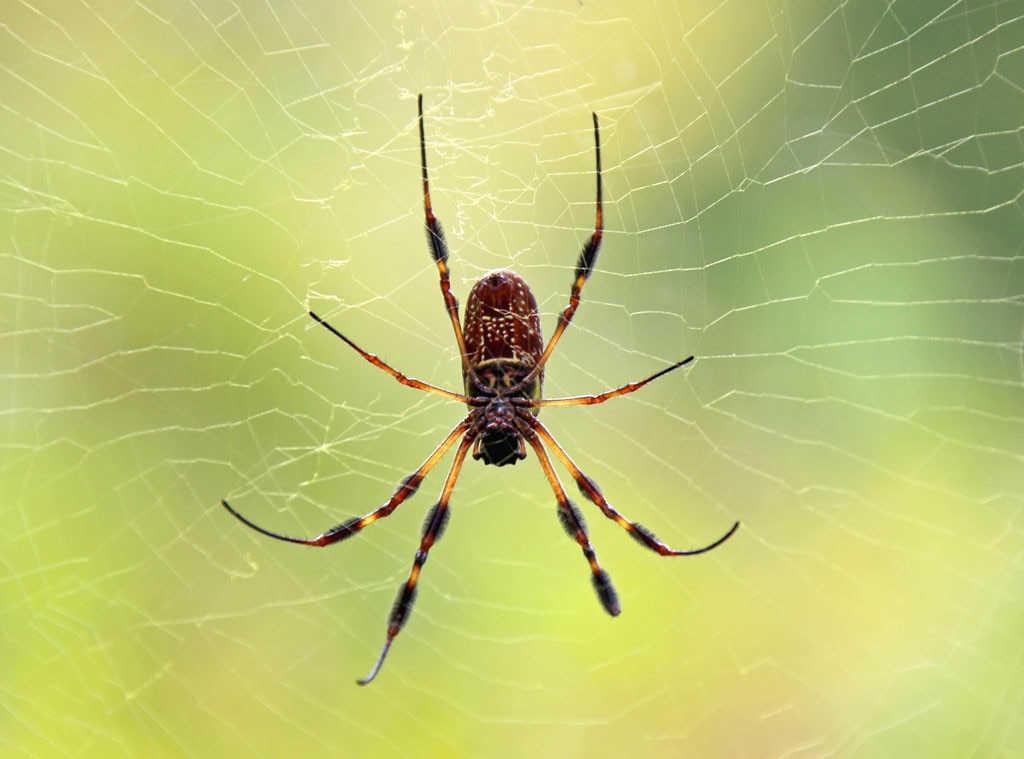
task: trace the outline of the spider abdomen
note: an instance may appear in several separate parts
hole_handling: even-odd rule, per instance
[[[465,308],[464,332],[467,351],[467,363],[475,372],[477,382],[496,390],[514,386],[527,376],[537,364],[544,349],[543,339],[536,300],[529,286],[521,276],[509,270],[498,269],[487,273],[474,285],[468,297]],[[542,371],[534,381],[522,389],[522,396],[535,399],[541,398],[543,375]],[[472,386],[473,378],[464,373],[464,381],[467,395],[477,395],[477,389]]]

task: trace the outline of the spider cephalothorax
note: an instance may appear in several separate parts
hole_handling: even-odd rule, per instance
[[[225,499],[221,504],[247,526],[267,536],[292,543],[323,547],[351,537],[373,522],[388,515],[416,492],[421,482],[445,454],[458,443],[454,459],[437,502],[429,511],[413,566],[391,609],[384,646],[371,672],[358,683],[366,685],[378,674],[392,643],[406,621],[414,601],[420,573],[432,546],[441,536],[448,517],[451,494],[471,446],[473,458],[499,467],[525,459],[527,443],[533,450],[556,497],[559,518],[566,531],[581,548],[592,572],[592,583],[605,610],[614,617],[621,609],[609,575],[599,564],[578,507],[568,497],[552,465],[545,445],[568,471],[585,497],[646,547],[663,556],[695,555],[715,548],[736,532],[739,522],[715,542],[696,550],[673,550],[657,539],[649,529],[624,517],[605,498],[595,482],[582,472],[536,416],[542,406],[594,405],[630,393],[693,360],[692,355],[644,379],[599,394],[559,398],[542,398],[543,369],[579,306],[581,289],[595,266],[603,235],[601,154],[597,115],[593,114],[597,187],[595,228],[577,259],[569,302],[560,315],[551,339],[544,346],[536,300],[525,280],[513,272],[501,269],[485,274],[472,289],[467,300],[464,326],[459,324],[457,302],[451,291],[447,247],[441,227],[432,210],[428,179],[422,97],[418,101],[423,195],[428,243],[440,276],[440,286],[461,358],[465,393],[457,393],[408,377],[356,344],[312,311],[309,316],[373,364],[407,386],[464,403],[471,409],[416,471],[401,480],[389,500],[363,517],[351,518],[313,539],[294,538],[270,531],[241,516]]]

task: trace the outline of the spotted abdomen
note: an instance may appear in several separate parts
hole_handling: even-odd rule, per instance
[[[466,302],[464,328],[469,364],[474,370],[480,383],[493,388],[509,387],[522,380],[537,363],[544,347],[536,299],[525,280],[510,270],[494,270],[484,275],[473,287]],[[523,390],[523,396],[540,399],[543,375],[542,371],[535,381]],[[470,376],[464,376],[467,395],[475,395]]]

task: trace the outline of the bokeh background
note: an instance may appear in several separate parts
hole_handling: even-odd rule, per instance
[[[1024,754],[1024,214],[1024,7],[1018,2],[685,2],[218,3],[87,1],[6,3],[0,13],[0,334],[0,745],[5,756],[342,755],[1011,756]],[[502,470],[468,462],[454,495],[452,523],[424,569],[418,605],[376,683],[357,688],[379,651],[391,602],[411,563],[423,515],[440,487],[445,463],[399,511],[352,541],[322,551],[271,541],[242,527],[218,506],[223,496],[257,523],[307,536],[379,505],[461,416],[458,405],[399,386],[307,319],[309,307],[412,376],[457,389],[460,367],[423,236],[414,96],[424,92],[435,207],[450,236],[454,289],[461,298],[486,269],[514,266],[534,287],[547,331],[565,302],[578,249],[593,225],[592,110],[601,116],[606,188],[606,244],[575,321],[548,367],[548,395],[595,392],[639,378],[693,352],[695,363],[634,395],[594,408],[545,409],[542,418],[613,503],[677,548],[705,544],[740,519],[740,532],[714,553],[668,560],[643,550],[586,503],[593,543],[622,595],[623,615],[609,619],[594,599],[585,562],[557,524],[552,496],[534,458]]]

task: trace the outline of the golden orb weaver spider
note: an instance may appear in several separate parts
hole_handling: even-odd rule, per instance
[[[543,342],[536,300],[525,280],[513,272],[499,269],[485,274],[472,289],[467,300],[464,326],[459,326],[458,303],[450,288],[447,245],[441,226],[432,209],[428,180],[422,94],[418,98],[419,133],[426,231],[432,257],[438,269],[442,294],[460,353],[465,394],[454,392],[408,377],[360,347],[312,311],[309,316],[371,363],[404,385],[467,404],[470,410],[418,468],[400,481],[389,501],[364,516],[350,519],[311,539],[290,537],[266,530],[245,518],[223,499],[221,504],[243,524],[271,538],[297,544],[324,547],[353,536],[368,525],[387,516],[416,492],[422,481],[450,448],[459,443],[439,498],[428,512],[413,566],[392,607],[383,648],[370,673],[357,683],[364,686],[376,677],[393,642],[409,616],[415,598],[418,580],[431,548],[441,536],[449,515],[449,501],[466,456],[472,446],[473,458],[497,466],[512,464],[526,457],[526,442],[532,447],[558,502],[558,515],[565,531],[580,545],[592,573],[592,583],[605,610],[614,617],[620,613],[618,597],[607,572],[599,564],[580,510],[569,498],[554,469],[545,444],[575,480],[582,494],[641,544],[663,556],[690,556],[710,551],[725,542],[739,527],[738,521],[717,541],[698,549],[673,550],[659,540],[649,529],[628,519],[613,508],[592,479],[583,473],[537,417],[541,407],[597,404],[636,391],[656,379],[694,360],[692,355],[642,380],[595,395],[554,398],[541,397],[544,367],[579,306],[581,289],[594,268],[603,235],[601,154],[597,114],[593,115],[597,188],[595,229],[578,258],[569,299],[545,348]]]

